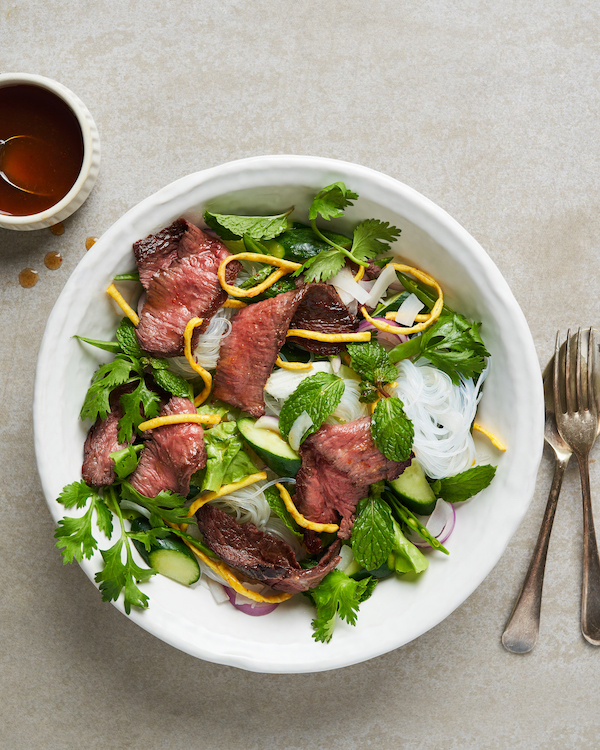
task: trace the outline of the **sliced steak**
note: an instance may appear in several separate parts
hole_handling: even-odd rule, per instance
[[[350,313],[348,309],[341,300],[336,290],[331,284],[307,284],[304,292],[289,328],[298,328],[328,334],[355,332],[359,324],[358,318]],[[346,345],[342,343],[328,343],[291,336],[286,340],[307,351],[323,356],[338,354]]]
[[[185,229],[177,241],[177,231],[172,228],[180,223],[176,222],[170,228],[169,240],[165,239],[162,245],[157,241],[153,246],[164,248],[152,254],[148,251],[144,257],[139,248],[135,256],[143,258],[139,274],[144,276],[148,284],[146,301],[142,308],[136,334],[141,347],[155,356],[170,357],[182,355],[184,350],[183,334],[186,325],[192,317],[203,318],[203,325],[195,330],[192,348],[196,345],[198,337],[207,327],[212,317],[228,296],[221,286],[217,274],[220,264],[230,253],[220,240],[207,234],[188,222],[184,222]],[[226,276],[228,283],[233,283],[241,265],[237,262],[228,264]],[[150,245],[150,237],[143,241]],[[172,248],[176,244],[176,253]]]
[[[240,310],[232,320],[232,332],[222,343],[214,381],[213,397],[224,401],[256,417],[264,416],[265,410],[263,392],[264,386],[273,368],[280,349],[285,341],[287,330],[306,288],[295,291],[290,291],[248,306]]]
[[[82,477],[88,485],[99,487],[111,485],[115,479],[114,462],[109,454],[122,449],[128,446],[128,441],[122,443],[118,441],[118,423],[123,415],[123,408],[120,402],[120,398],[123,394],[132,392],[136,385],[125,385],[115,388],[111,393],[109,399],[110,410],[105,419],[98,417],[88,432],[84,446],[84,459],[82,467]]]
[[[340,559],[338,553],[340,545],[339,540],[332,544],[317,566],[310,569],[301,568],[290,546],[284,541],[268,533],[262,532],[253,523],[239,524],[229,515],[216,507],[206,504],[196,512],[198,526],[203,535],[205,544],[231,567],[242,572],[247,576],[262,582],[275,589],[291,593],[297,593],[315,587],[329,571],[334,568]]]
[[[367,496],[369,485],[384,479],[391,480],[397,478],[410,463],[410,459],[404,462],[397,462],[387,459],[376,447],[371,436],[369,416],[343,425],[324,425],[304,441],[300,448],[302,465],[298,473],[294,502],[299,512],[309,520],[321,523],[340,523],[339,538],[349,539],[354,520],[356,505],[360,499]]]
[[[138,465],[129,481],[136,490],[146,497],[156,497],[162,490],[169,490],[184,496],[188,494],[190,478],[193,473],[206,465],[206,452],[204,444],[202,425],[195,423],[183,423],[162,426],[151,431],[151,435],[140,455]],[[177,414],[196,414],[196,408],[188,398],[173,397],[160,411],[160,416],[167,416]]]
[[[172,224],[156,233],[134,243],[133,248],[134,254],[139,271],[140,281],[147,291],[149,287],[151,279],[161,270],[168,268],[176,257],[179,243],[188,226],[188,222],[183,219],[179,219]]]

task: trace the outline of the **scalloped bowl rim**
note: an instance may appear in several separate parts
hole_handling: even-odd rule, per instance
[[[501,273],[476,240],[440,207],[400,181],[361,165],[318,157],[280,155],[253,157],[197,172],[173,182],[139,203],[113,224],[83,258],[67,282],[49,317],[39,354],[34,395],[34,434],[38,468],[46,500],[56,522],[65,511],[55,500],[63,485],[76,480],[85,428],[74,425],[85,388],[98,361],[71,337],[76,333],[91,336],[113,330],[117,320],[103,292],[113,275],[132,267],[131,243],[183,215],[198,220],[202,206],[218,198],[230,205],[247,205],[259,195],[266,202],[298,193],[305,208],[308,193],[340,179],[362,197],[346,213],[350,223],[361,220],[361,200],[384,221],[396,217],[404,230],[399,242],[401,254],[435,275],[431,262],[444,269],[438,280],[468,309],[461,312],[481,315],[484,338],[492,352],[493,368],[480,406],[485,420],[509,440],[509,450],[498,458],[498,474],[490,487],[458,511],[457,527],[449,542],[450,558],[433,553],[428,571],[416,581],[385,580],[361,607],[356,628],[339,622],[330,644],[314,643],[309,622],[315,614],[302,596],[265,617],[251,618],[226,605],[217,605],[206,587],[187,589],[157,575],[142,588],[151,596],[148,610],[133,609],[130,618],[158,638],[195,657],[252,671],[272,673],[301,673],[334,669],[365,661],[404,645],[439,624],[477,588],[499,560],[526,513],[532,497],[543,444],[543,391],[539,364],[525,318]],[[91,581],[100,567],[99,553],[80,565]],[[113,606],[124,611],[121,597]]]

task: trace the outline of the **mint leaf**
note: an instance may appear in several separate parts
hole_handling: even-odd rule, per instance
[[[356,519],[352,527],[351,538],[352,550],[358,563],[366,570],[373,570],[384,564],[388,558],[393,546],[394,538],[391,511],[386,502],[379,497],[370,497],[358,501],[356,512]]]
[[[162,367],[153,371],[153,377],[156,383],[167,392],[179,397],[192,399],[193,397],[190,384],[182,377]],[[154,362],[151,364],[154,366]]]
[[[242,216],[218,214],[205,211],[204,219],[208,226],[218,233],[222,238],[228,240],[240,238],[247,234],[254,240],[273,239],[288,228],[287,216],[293,211],[293,207],[287,211],[278,215],[266,216]]]
[[[283,404],[280,415],[279,424],[282,435],[287,439],[290,430],[295,421],[303,411],[307,412],[311,418],[313,423],[303,436],[301,442],[309,435],[319,429],[328,416],[336,409],[339,404],[345,388],[343,380],[337,376],[325,373],[318,373],[301,381],[296,389]]]
[[[367,219],[361,223],[355,228],[353,242],[351,249],[351,253],[360,260],[366,260],[385,252],[389,251],[389,243],[394,241],[399,237],[401,230],[394,226],[390,226],[388,222],[384,222],[374,219]]]
[[[294,272],[294,276],[303,274],[306,282],[313,282],[317,283],[326,281],[341,271],[345,264],[346,260],[346,256],[339,250],[331,249],[333,250],[325,250],[310,258],[301,266],[301,268]]]
[[[351,368],[363,379],[381,388],[387,383],[393,382],[398,374],[396,367],[390,363],[386,349],[376,341],[372,340],[364,343],[347,344],[347,349],[351,359]]]
[[[359,606],[366,596],[372,589],[369,585],[370,578],[359,581],[353,579],[338,569],[334,569],[324,577],[318,585],[306,593],[316,607],[317,615],[311,622],[314,631],[312,636],[316,641],[329,642],[332,636],[337,615],[351,625],[355,625]]]
[[[128,317],[124,317],[121,321],[116,331],[116,338],[120,345],[122,350],[126,355],[137,358],[141,358],[144,353],[139,344],[135,332],[135,327]]]
[[[347,188],[343,182],[337,182],[322,189],[314,198],[309,211],[309,218],[312,222],[320,214],[325,220],[341,217],[345,208],[352,205],[352,200],[358,199],[358,195]]]
[[[456,475],[437,480],[433,483],[432,488],[437,497],[441,497],[448,502],[459,502],[464,501],[477,494],[488,486],[494,477],[496,472],[496,467],[489,465],[482,465],[472,467]]]
[[[388,398],[382,398],[377,403],[371,419],[371,433],[376,446],[388,459],[395,461],[404,461],[410,458],[411,451],[414,435],[414,429],[412,423],[405,414],[402,401],[397,397],[393,396]]]

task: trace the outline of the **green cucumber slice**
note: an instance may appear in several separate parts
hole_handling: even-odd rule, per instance
[[[284,439],[275,432],[264,428],[256,428],[254,419],[248,418],[243,418],[237,421],[238,428],[244,440],[267,465],[273,471],[280,477],[295,477],[301,465],[301,460],[299,456]]]
[[[420,464],[414,458],[411,463],[397,479],[387,482],[393,492],[406,507],[411,511],[419,515],[428,515],[433,512],[437,499],[432,489]]]
[[[158,539],[149,552],[145,548],[143,544],[137,540],[133,539],[133,543],[143,560],[160,574],[185,585],[191,585],[200,579],[200,567],[195,557],[182,540],[174,535],[162,539]],[[135,532],[148,531],[151,527],[150,522],[144,517],[139,516],[131,522],[131,530]]]

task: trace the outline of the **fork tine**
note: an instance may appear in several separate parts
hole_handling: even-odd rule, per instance
[[[575,380],[576,394],[576,409],[579,411],[583,410],[585,406],[583,402],[583,392],[582,369],[581,337],[581,329],[580,326],[577,333],[576,346],[576,376]],[[587,398],[587,387],[586,389],[586,400]]]
[[[591,326],[588,333],[588,346],[587,369],[588,402],[588,407],[592,413],[597,413],[597,406],[595,396],[595,384],[594,380],[595,370],[595,351],[594,330]]]
[[[560,353],[560,331],[557,331],[555,344],[554,365],[553,388],[555,412],[557,414],[562,411],[562,407],[560,398],[559,379],[560,369],[559,365]]]
[[[565,385],[565,399],[566,413],[569,414],[573,412],[571,381],[571,342],[570,329],[568,329],[567,333],[565,349],[565,365],[564,369]]]

